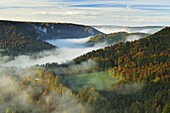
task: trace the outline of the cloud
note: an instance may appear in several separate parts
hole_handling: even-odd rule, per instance
[[[46,40],[46,42],[47,42],[58,47],[63,48],[84,48],[87,46],[83,46],[83,43],[87,42],[90,38],[91,37],[86,37],[88,38],[74,39],[60,39],[50,40]]]
[[[124,1],[116,0],[34,0],[24,1],[20,0],[10,1],[8,0],[4,1],[0,0],[1,5],[0,8],[4,10],[0,10],[0,14],[2,15],[0,19],[14,20],[37,21],[60,22],[64,22],[93,25],[125,25],[129,26],[148,25],[170,25],[169,6],[170,2],[169,1],[161,0],[150,0],[152,1],[144,0],[133,1],[127,0],[129,1],[122,0]],[[22,10],[17,10],[20,9]]]
[[[137,4],[139,5],[131,5],[130,8],[135,9],[142,10],[146,10],[157,11],[161,11],[159,12],[164,11],[170,10],[170,5],[143,5]]]
[[[43,64],[56,62],[60,64],[65,62],[70,61],[75,58],[81,55],[86,53],[103,47],[107,45],[98,46],[97,44],[95,47],[87,47],[83,45],[90,37],[86,38],[80,39],[62,39],[52,40],[48,40],[46,41],[56,46],[61,47],[53,50],[45,51],[32,55],[33,56],[23,55],[17,56],[12,59],[10,57],[6,56],[1,56],[0,59],[0,64],[2,67],[6,67],[15,66],[24,68],[26,67],[33,66],[39,64],[39,65]]]
[[[113,91],[114,89],[117,93],[122,94],[131,94],[136,92],[143,88],[145,84],[143,83],[137,82],[139,83],[127,83],[116,85],[118,84],[114,84],[112,88],[113,88]]]
[[[67,16],[76,15],[85,14],[81,11],[63,11],[57,12],[59,11],[54,12],[56,11],[50,12],[46,11],[42,11],[40,12],[32,12],[29,14],[34,15],[46,15],[44,16],[51,15],[57,15],[61,16],[62,15],[66,16],[67,14]]]
[[[65,48],[57,49],[49,51],[45,51],[34,55],[32,56],[23,55],[15,57],[14,56],[14,60],[10,60],[10,59],[3,61],[0,62],[0,65],[3,67],[16,66],[25,68],[26,67],[33,66],[39,64],[39,65],[43,64],[56,62],[60,64],[71,60],[81,55],[96,49],[100,48],[102,47],[94,47],[90,48],[90,47],[88,48]],[[2,57],[2,59],[6,59],[4,58]]]
[[[71,62],[69,66],[67,67],[59,67],[55,69],[55,73],[58,75],[71,75],[69,74],[73,75],[82,73],[93,72],[97,67],[97,63],[94,61],[90,59],[86,60],[88,61],[81,62],[80,64],[74,64],[74,62]]]
[[[155,26],[151,27],[130,27],[116,26],[95,26],[93,27],[100,31],[107,34],[111,33],[122,32],[135,33],[136,32],[143,33],[152,34],[162,29],[164,27],[159,26],[161,27],[153,27]]]
[[[1,56],[0,59],[0,66],[2,67],[6,67],[15,66],[24,68],[26,67],[33,66],[38,64],[41,65],[43,64],[56,62],[60,64],[63,63],[70,61],[75,58],[79,56],[87,53],[107,46],[108,44],[104,42],[99,44],[94,44],[96,45],[92,47],[88,47],[83,43],[85,43],[91,38],[89,37],[85,38],[75,39],[61,39],[51,40],[47,40],[45,41],[55,46],[59,47],[59,48],[52,50],[45,51],[38,53],[31,55],[33,56],[23,55],[17,56],[11,59],[9,56]],[[148,33],[152,34],[152,33],[156,32],[162,28],[163,27],[127,27],[109,26],[95,26],[95,28],[105,33],[113,33],[123,31],[131,33],[135,32]],[[131,36],[126,38],[128,39],[126,40],[130,41],[141,38],[142,37],[136,36]]]
[[[79,5],[70,5],[73,7],[87,7],[94,8],[98,7],[107,8],[105,7],[109,8],[107,7],[114,8],[125,8],[128,6],[125,4],[83,4]]]

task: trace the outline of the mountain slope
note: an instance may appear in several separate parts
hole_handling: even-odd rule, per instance
[[[169,56],[170,46],[169,42],[170,32],[170,28],[165,28],[157,33],[145,38],[132,42],[122,43],[102,49],[95,51],[91,52],[74,60],[77,64],[88,59],[94,59],[98,64],[100,70],[108,70],[109,73],[108,78],[103,77],[106,73],[101,72],[99,77],[97,81],[95,81],[99,73],[88,73],[81,75],[76,75],[75,81],[71,83],[78,85],[73,87],[83,88],[77,91],[69,89],[69,86],[65,87],[60,80],[61,76],[57,76],[52,68],[48,69],[41,67],[37,66],[29,68],[23,69],[18,69],[15,67],[9,69],[4,66],[5,70],[0,70],[1,74],[0,78],[2,82],[0,87],[1,91],[0,108],[2,112],[35,113],[57,112],[59,113],[66,112],[71,113],[69,112],[90,113],[170,113],[170,99],[169,101],[170,93],[170,88],[169,84],[170,78],[170,60]],[[86,82],[92,82],[89,84],[96,82],[100,85],[105,82],[101,81],[105,78],[107,84],[104,84],[110,86],[111,80],[119,77],[123,79],[119,82],[113,83],[111,88],[107,89],[96,89],[94,83],[90,88],[82,87]],[[82,68],[79,64],[78,66],[72,66],[73,69],[78,70],[77,68]],[[65,79],[65,83],[68,83],[67,79]],[[71,69],[66,70],[71,72]],[[82,77],[86,78],[85,81]],[[73,75],[69,75],[70,78]],[[113,76],[109,76],[110,74]]]
[[[41,40],[30,39],[23,37],[20,37],[16,38],[0,38],[0,54],[4,55],[17,56],[15,55],[31,54],[37,52],[43,51],[44,50],[48,50],[56,48],[56,47]]]
[[[93,28],[88,26],[78,25],[74,24],[58,23],[50,23],[22,22],[4,21],[0,21],[0,53],[3,55],[13,55],[26,54],[43,51],[44,50],[49,50],[55,48],[57,48],[56,47],[42,40],[48,39],[61,38],[80,38],[98,34],[102,33]]]
[[[19,26],[12,24],[14,23],[7,22],[3,22],[5,23],[0,22],[0,53],[3,55],[11,55],[13,56],[21,54],[27,54],[51,49],[56,48],[56,47],[39,39],[37,39],[38,35],[34,32],[30,30],[31,31],[27,31],[21,27],[17,27]]]
[[[96,61],[98,64],[101,70],[106,70],[110,69],[110,71],[113,75],[114,76],[118,76],[123,78],[127,81],[136,81],[140,80],[149,81],[157,78],[158,77],[162,77],[169,76],[170,74],[169,68],[170,60],[169,56],[170,40],[170,28],[168,27],[146,38],[141,39],[136,41],[124,43],[117,44],[113,46],[111,46],[88,53],[77,58],[75,60],[76,63],[79,63],[88,59],[92,59]]]
[[[102,34],[103,33],[89,26],[79,25],[68,23],[54,23],[36,22],[23,22],[5,21],[0,21],[0,29],[4,29],[5,27],[5,31],[7,29],[6,25],[15,27],[19,29],[19,33],[20,31],[24,32],[23,31],[28,34],[33,33],[37,35],[40,39],[56,39],[73,38],[81,38],[91,36],[98,34]]]
[[[97,90],[93,87],[88,89],[82,89],[77,93],[81,103],[88,103],[93,109],[92,113],[170,113],[170,106],[169,108],[170,103],[169,99],[170,95],[170,89],[169,85],[170,75],[170,58],[169,54],[170,50],[170,27],[167,27],[156,33],[150,36],[136,41],[124,43],[117,44],[103,49],[97,50],[81,56],[75,59],[75,61],[77,64],[88,59],[92,59],[96,61],[100,69],[98,70],[107,70],[109,74],[111,74],[113,78],[117,78],[120,80],[118,83],[114,83],[110,89]]]

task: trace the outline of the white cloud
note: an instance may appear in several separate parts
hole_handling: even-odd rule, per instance
[[[137,0],[139,1],[133,0],[123,0],[121,1],[117,0],[111,1],[113,0],[84,0],[80,1],[72,0],[68,2],[67,0],[32,0],[26,1],[20,0],[8,1],[10,0],[3,1],[5,0],[0,0],[0,12],[1,16],[0,19],[15,20],[39,21],[58,22],[67,22],[83,24],[97,25],[102,24],[102,25],[106,24],[113,25],[128,25],[132,26],[145,25],[170,25],[170,17],[168,8],[170,4],[170,1],[160,0],[149,0],[151,1],[145,0]],[[77,7],[73,5],[87,5],[87,7]],[[98,3],[99,5],[101,7],[98,7]],[[126,7],[122,7],[122,5],[124,6]],[[103,8],[102,6],[103,3]]]
[[[51,40],[46,41],[48,42],[59,47],[61,47],[54,50],[51,50],[38,53],[33,56],[22,55],[20,56],[14,57],[14,59],[13,60],[9,60],[9,57],[3,56],[4,57],[0,57],[0,64],[2,67],[6,67],[15,66],[24,68],[26,67],[33,66],[39,64],[39,65],[43,64],[56,62],[60,64],[71,60],[81,55],[86,53],[103,47],[107,45],[96,46],[94,47],[85,47],[82,45],[81,44],[86,42],[90,38],[85,38],[81,39],[76,39],[78,40],[72,39],[67,39],[61,40],[63,39]]]
[[[32,15],[46,15],[44,16],[49,15],[60,15],[69,16],[74,15],[85,14],[81,11],[77,11],[73,10],[75,11],[58,11],[50,12],[46,11],[34,12],[29,13]]]

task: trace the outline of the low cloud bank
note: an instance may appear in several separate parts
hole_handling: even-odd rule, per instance
[[[45,41],[51,44],[60,48],[86,48],[86,46],[82,45],[85,43],[91,38],[89,37],[85,38],[75,39],[59,39],[47,40]]]
[[[61,47],[53,50],[45,51],[38,53],[31,55],[33,56],[23,55],[17,56],[12,59],[10,57],[6,56],[1,56],[0,59],[0,64],[2,67],[6,67],[15,66],[24,68],[27,67],[33,66],[39,64],[39,65],[43,64],[56,62],[59,64],[64,63],[73,59],[81,55],[89,52],[95,50],[102,48],[108,45],[103,44],[101,45],[97,45],[93,47],[87,47],[82,44],[88,41],[89,37],[81,39],[62,39],[52,40],[46,41],[56,46]]]
[[[39,65],[49,63],[57,62],[59,64],[64,63],[73,59],[81,55],[86,53],[100,48],[101,47],[94,47],[90,48],[91,47],[87,48],[62,48],[48,51],[40,52],[42,53],[35,54],[32,56],[23,55],[15,57],[11,61],[10,57],[6,56],[1,56],[0,60],[0,64],[2,67],[6,67],[15,66],[24,68],[26,67],[33,66],[39,64]]]
[[[126,41],[131,41],[129,42],[136,40],[138,40],[145,37],[137,35],[129,35],[131,36],[127,36],[125,41],[128,42]]]
[[[155,26],[151,27],[130,27],[116,26],[96,26],[93,28],[95,28],[100,31],[107,34],[111,33],[122,32],[135,33],[136,32],[143,33],[152,34],[162,29],[164,27],[153,27]]]
[[[52,50],[46,51],[35,54],[31,55],[33,56],[23,55],[15,57],[12,60],[10,57],[6,56],[0,56],[0,66],[5,67],[15,66],[24,68],[27,67],[33,66],[38,64],[41,65],[43,64],[56,62],[59,64],[64,63],[73,59],[83,54],[85,54],[94,50],[96,50],[107,46],[109,45],[105,42],[97,44],[96,44],[92,47],[88,47],[84,45],[90,38],[91,37],[85,37],[87,38],[73,39],[63,39],[49,40],[45,40],[49,43],[58,47],[60,47],[54,50]],[[149,28],[145,27],[138,28],[120,27],[110,26],[98,26],[96,28],[103,32],[107,33],[111,32],[111,33],[120,31],[137,32],[141,32],[150,33],[154,31],[154,32],[162,28],[153,27]],[[140,36],[135,36],[135,35],[133,36],[129,36],[126,41],[132,41],[141,38]]]

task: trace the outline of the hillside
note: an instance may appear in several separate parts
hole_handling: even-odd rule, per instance
[[[170,113],[170,102],[168,98],[170,98],[170,89],[169,85],[170,75],[170,58],[169,54],[170,50],[170,27],[167,27],[156,33],[146,38],[141,39],[133,42],[122,43],[91,52],[81,56],[81,57],[75,59],[75,62],[79,63],[88,59],[92,59],[96,61],[100,69],[98,70],[107,70],[109,74],[111,74],[113,78],[120,79],[119,83],[113,84],[111,90],[99,90],[101,91],[93,90],[81,90],[79,94],[81,101],[86,102],[90,102],[90,106],[94,107],[94,113],[154,113]],[[85,98],[88,100],[82,100]]]
[[[52,45],[41,40],[30,39],[23,37],[19,37],[15,38],[0,38],[0,54],[3,55],[15,56],[20,55],[27,54],[31,54],[45,50],[50,50],[56,48],[56,47]]]
[[[48,39],[61,38],[80,38],[98,34],[102,33],[98,31],[91,27],[87,26],[73,24],[59,23],[48,23],[24,22],[4,21],[0,21],[0,54],[5,55],[9,55],[13,56],[23,54],[28,54],[38,52],[45,50],[48,50],[56,48],[56,47],[42,40]]]
[[[92,108],[90,113],[170,113],[170,100],[169,102],[170,94],[170,89],[169,85],[170,75],[170,60],[169,56],[170,40],[170,27],[167,27],[156,33],[152,35],[142,39],[131,42],[122,43],[111,46],[88,53],[79,57],[74,60],[77,65],[89,59],[96,61],[99,69],[96,68],[95,76],[95,80],[93,79],[94,73],[87,72],[86,74],[63,76],[59,77],[64,84],[68,87],[70,87],[75,90],[80,89],[74,93],[78,97],[80,102],[85,105],[88,105],[88,107]],[[104,81],[107,76],[101,79],[101,75],[109,74],[113,79],[109,78],[109,81],[107,80],[107,87],[100,89],[98,85],[106,82],[101,82],[100,79]],[[102,74],[103,69],[109,73]],[[89,87],[89,83],[93,84]],[[113,82],[111,87],[110,83]],[[84,77],[86,79],[80,79]],[[86,82],[84,81],[89,80]]]
[[[1,76],[0,93],[1,97],[0,99],[1,111],[5,113],[13,112],[20,113],[54,113],[52,112],[61,113],[65,112],[72,113],[147,113],[170,113],[170,88],[169,84],[170,78],[170,65],[169,50],[170,46],[169,42],[170,32],[170,28],[167,27],[157,33],[145,38],[131,42],[122,43],[111,46],[88,53],[77,58],[69,64],[64,64],[60,65],[55,63],[44,66],[35,66],[23,69],[22,68],[12,67],[9,68],[5,67],[0,70]]]
[[[98,44],[105,43],[109,45],[118,43],[123,42],[131,41],[135,40],[148,36],[148,34],[142,33],[133,33],[121,32],[117,32],[119,33],[104,34],[99,34],[92,37],[90,39],[88,42],[85,43],[90,46],[95,46],[93,45]]]
[[[117,83],[119,81],[115,78],[114,78],[111,76],[106,72],[96,72],[94,73],[88,73],[76,75],[66,76],[60,76],[60,81],[65,85],[69,87],[69,88],[77,91],[82,89],[83,88],[88,88],[93,86],[94,87],[97,89],[102,90],[102,89],[106,89],[111,87],[113,83]]]
[[[91,36],[98,34],[102,34],[101,32],[89,26],[80,25],[68,23],[57,23],[33,22],[24,22],[6,21],[0,21],[0,29],[4,29],[5,30],[12,26],[17,28],[19,33],[21,31],[26,33],[29,34],[34,34],[39,37],[35,37],[33,38],[45,39],[53,39],[76,38],[81,38]]]
[[[35,32],[31,31],[27,31],[22,28],[17,26],[12,23],[8,22],[0,22],[0,51],[1,55],[9,55],[13,56],[21,54],[26,54],[38,52],[45,50],[47,50],[51,49],[56,48],[56,47],[43,41],[39,39],[37,39],[38,35]]]
[[[79,63],[88,59],[92,59],[97,62],[100,69],[101,70],[106,70],[110,69],[110,71],[113,75],[114,76],[119,76],[123,78],[127,81],[149,81],[157,78],[158,77],[165,77],[170,75],[169,63],[170,63],[169,53],[170,43],[169,45],[170,39],[170,28],[168,27],[167,27],[156,33],[146,38],[143,38],[139,40],[131,42],[122,43],[111,46],[88,53],[77,58],[75,60],[76,63]]]

